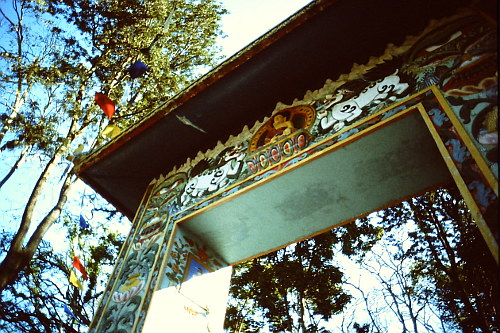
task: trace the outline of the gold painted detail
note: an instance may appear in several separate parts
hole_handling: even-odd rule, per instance
[[[309,132],[315,121],[316,115],[315,109],[310,105],[301,105],[284,109],[276,113],[258,129],[251,139],[248,146],[248,151],[249,155],[246,159],[246,164],[251,172],[255,173],[270,167],[286,158],[290,157],[298,153],[309,145],[312,140],[312,136]]]
[[[278,163],[284,159],[293,156],[306,148],[312,140],[312,138],[308,131],[302,129],[282,137],[272,143],[265,146],[251,155],[247,157],[246,162],[247,166],[252,173],[256,173],[260,171],[268,168]]]
[[[259,150],[267,148],[283,138],[301,129],[305,130],[307,132],[309,131],[314,123],[316,115],[314,107],[310,105],[301,105],[293,107],[287,108],[280,111],[275,114],[257,130],[249,142],[248,149],[249,155]]]

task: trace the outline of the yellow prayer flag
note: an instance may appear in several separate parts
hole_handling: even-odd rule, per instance
[[[119,135],[121,133],[121,129],[119,127],[112,125],[108,125],[103,131],[100,135],[106,139],[112,139]]]
[[[76,287],[83,290],[83,286],[79,279],[77,277],[73,270],[71,270],[70,276],[69,280],[71,284],[72,284]]]

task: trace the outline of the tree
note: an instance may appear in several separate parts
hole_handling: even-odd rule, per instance
[[[415,239],[412,247],[407,252],[414,257],[416,262],[412,270],[413,280],[427,279],[433,282],[432,292],[446,321],[459,327],[464,331],[475,331],[479,329],[483,332],[496,332],[500,328],[498,315],[500,298],[498,282],[499,278],[498,267],[487,247],[464,202],[460,197],[456,188],[435,191],[409,201],[412,217],[418,226],[417,231],[409,235]]]
[[[443,324],[439,317],[435,315],[437,309],[434,302],[430,302],[432,292],[428,282],[415,280],[412,277],[413,258],[405,253],[409,240],[404,230],[406,226],[402,226],[389,235],[384,236],[358,264],[361,277],[357,283],[346,282],[360,293],[364,301],[365,309],[370,319],[370,324],[375,332],[390,332],[389,325],[395,326],[399,322],[401,332],[436,332],[433,327],[438,323]]]
[[[215,38],[220,32],[218,20],[225,11],[214,1],[176,1],[172,3],[156,0],[145,3],[133,1],[49,0],[45,1],[11,0],[11,7],[2,7],[0,15],[4,36],[0,45],[0,91],[5,98],[0,110],[2,125],[0,132],[0,150],[15,159],[0,183],[3,187],[19,171],[19,165],[28,157],[40,159],[29,169],[35,180],[27,192],[22,212],[9,218],[19,227],[11,235],[9,247],[0,264],[0,292],[14,284],[21,271],[28,267],[49,228],[60,218],[76,179],[71,170],[72,151],[82,144],[90,148],[103,141],[99,134],[108,121],[93,101],[95,92],[102,92],[117,103],[118,112],[108,124],[124,127],[156,108],[200,74],[202,69],[216,62]],[[141,59],[151,68],[143,77],[132,80],[125,70],[134,62]],[[51,193],[52,200],[40,204],[46,193]]]
[[[364,274],[364,282],[368,281],[366,273],[375,279],[368,287],[351,279],[346,282],[360,292],[371,320],[370,325],[379,332],[387,330],[387,324],[380,321],[380,318],[388,318],[391,312],[403,332],[433,332],[437,331],[494,332],[498,330],[498,309],[499,305],[498,284],[498,268],[456,187],[451,187],[432,191],[371,215],[369,219],[355,221],[356,223],[367,224],[383,228],[383,235],[369,252],[361,252],[350,254]]]
[[[123,242],[123,237],[106,229],[109,221],[96,219],[91,229],[81,229],[75,219],[66,215],[59,225],[66,233],[65,237],[70,241],[65,244],[65,250],[59,253],[55,252],[53,247],[47,241],[42,241],[29,265],[21,271],[17,280],[3,291],[0,312],[0,330],[7,332],[53,332],[63,329],[67,332],[76,332],[80,326],[89,324],[99,297],[104,287],[103,284]],[[76,252],[86,264],[85,268],[89,278],[86,282],[80,279],[84,289],[80,289],[68,282],[72,266],[71,259]],[[7,246],[10,236],[3,232],[0,236],[0,243],[3,249]],[[70,316],[63,310],[65,306],[72,311],[76,320]]]
[[[335,240],[331,233],[325,233],[314,238],[294,244],[260,258],[254,259],[235,268],[231,283],[230,293],[233,299],[229,306],[225,326],[230,332],[253,331],[267,324],[274,331],[299,332],[316,332],[325,331],[321,324],[321,320],[328,320],[333,315],[341,311],[350,300],[350,296],[344,292],[341,286],[343,274],[333,263],[333,254],[332,247]]]
[[[131,1],[44,1],[12,0],[6,5],[2,1],[0,9],[0,30],[3,34],[0,44],[0,93],[3,98],[0,107],[0,149],[2,156],[0,183],[2,222],[0,262],[0,328],[7,331],[52,332],[61,329],[72,333],[89,322],[122,239],[104,224],[87,231],[76,227],[78,219],[66,203],[82,200],[72,197],[77,184],[72,168],[77,152],[84,153],[106,141],[99,135],[104,127],[111,124],[124,128],[155,109],[217,61],[215,39],[220,32],[218,20],[225,11],[213,1],[177,1],[173,3],[150,1],[146,5]],[[68,283],[72,257],[78,249],[90,277],[83,291]],[[95,92],[104,93],[116,102],[117,111],[110,121],[94,103]],[[58,235],[67,248],[59,252],[44,238],[54,224],[68,232],[68,236]],[[138,59],[149,66],[149,72],[134,80],[126,71]],[[76,320],[63,311],[66,305],[74,313]],[[100,210],[114,210],[105,204],[96,204]],[[22,209],[9,209],[20,202]],[[24,185],[18,189],[15,185],[21,181]]]

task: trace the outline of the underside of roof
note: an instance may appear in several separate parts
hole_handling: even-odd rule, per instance
[[[245,126],[252,126],[271,114],[277,103],[291,104],[295,98],[301,99],[307,91],[321,88],[327,79],[336,79],[342,74],[349,72],[354,63],[361,64],[368,63],[370,56],[381,56],[388,44],[401,45],[407,36],[418,34],[431,20],[454,14],[466,1],[448,0],[411,0],[407,1],[385,0],[319,0],[313,2],[268,33],[219,66],[172,99],[162,108],[114,140],[87,157],[76,166],[76,172],[81,178],[126,215],[132,219],[147,186],[152,180],[180,165],[198,153],[215,147],[218,141],[225,142],[230,136],[239,134]],[[188,125],[179,118],[188,120],[196,126]]]

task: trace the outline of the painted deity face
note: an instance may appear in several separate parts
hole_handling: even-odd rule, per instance
[[[278,124],[284,121],[285,121],[285,120],[284,116],[283,116],[279,114],[275,116],[274,120],[274,124]]]

